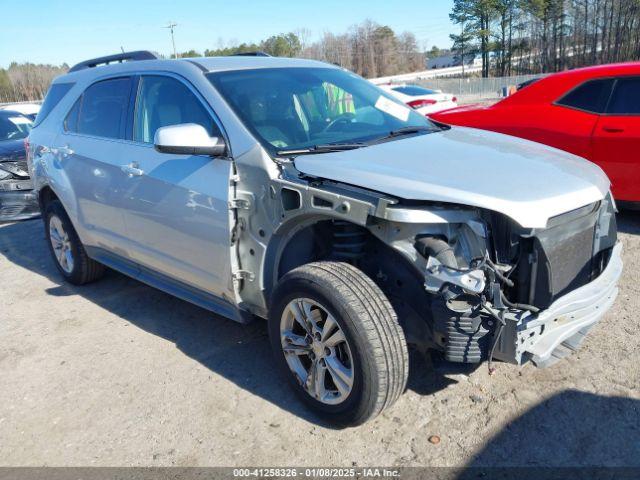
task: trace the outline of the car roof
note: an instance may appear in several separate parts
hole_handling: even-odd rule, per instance
[[[610,75],[629,74],[640,73],[640,62],[636,61],[634,62],[630,62],[606,64],[584,67],[566,71],[560,73],[567,75],[574,75],[578,76],[591,75],[598,77]]]
[[[605,78],[616,76],[640,75],[640,62],[627,62],[625,63],[609,64],[592,66],[559,72],[543,77],[512,95],[497,103],[493,106],[499,108],[518,104],[548,102],[554,101],[567,92],[582,83],[591,79]]]
[[[56,78],[54,83],[60,83],[111,75],[131,73],[135,71],[156,70],[163,70],[181,72],[196,67],[201,71],[207,73],[213,72],[267,68],[341,68],[334,65],[314,60],[294,58],[254,56],[240,56],[212,57],[202,57],[175,59],[154,59],[130,61],[125,61],[121,63],[114,63],[75,70]]]
[[[242,56],[215,57],[201,57],[188,59],[191,61],[198,64],[209,72],[246,69],[267,68],[334,68],[340,67],[323,62],[312,60],[296,58],[276,57],[250,56]]]

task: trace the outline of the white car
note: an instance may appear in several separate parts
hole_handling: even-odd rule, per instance
[[[426,115],[438,112],[458,106],[456,97],[450,94],[445,94],[438,90],[431,90],[417,85],[403,84],[392,84],[390,85],[379,85],[379,87],[388,92],[421,114]]]
[[[14,103],[12,104],[6,104],[0,105],[0,110],[9,110],[20,113],[28,118],[33,121],[37,115],[42,105],[35,103]]]

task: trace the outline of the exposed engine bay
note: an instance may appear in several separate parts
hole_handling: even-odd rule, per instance
[[[335,260],[351,263],[376,282],[392,303],[409,343],[421,350],[439,351],[447,362],[478,363],[494,359],[516,364],[532,361],[539,366],[550,365],[563,355],[564,350],[577,348],[587,332],[613,302],[617,293],[616,282],[621,270],[620,249],[616,236],[615,207],[610,195],[599,201],[549,219],[545,228],[524,228],[505,214],[477,207],[436,202],[402,200],[338,182],[302,176],[284,163],[282,177],[270,179],[270,188],[240,180],[236,194],[237,230],[233,233],[239,261],[236,286],[241,306],[257,315],[266,317],[268,292],[286,272],[312,261]]]
[[[590,283],[600,275],[608,264],[616,240],[615,207],[609,195],[605,200],[551,219],[546,229],[524,229],[505,217],[492,212],[477,211],[464,221],[424,226],[411,233],[416,254],[414,261],[424,273],[424,289],[428,293],[431,318],[426,320],[432,327],[430,343],[443,353],[446,360],[454,362],[475,363],[496,358],[514,363],[523,363],[529,359],[523,345],[518,345],[518,332],[561,297]],[[403,229],[391,222],[380,237],[398,247],[399,241],[391,238]],[[462,212],[441,207],[440,216],[460,216]],[[410,253],[410,246],[406,244],[402,247]]]

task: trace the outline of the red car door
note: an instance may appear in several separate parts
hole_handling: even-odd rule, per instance
[[[594,132],[592,141],[594,153],[593,159],[608,175],[612,183],[613,196],[618,200],[629,201],[640,201],[640,77],[622,77],[617,80],[605,115],[601,116]]]
[[[593,159],[593,152],[592,135],[596,128],[601,115],[605,110],[614,82],[612,78],[589,80],[570,90],[550,105],[544,118],[537,120],[542,124],[539,134],[539,142],[547,144],[591,160]]]
[[[545,106],[541,116],[535,117],[533,121],[524,124],[522,129],[525,133],[524,137],[574,154],[588,159],[592,154],[591,147],[591,137],[599,117],[597,113],[556,104]]]

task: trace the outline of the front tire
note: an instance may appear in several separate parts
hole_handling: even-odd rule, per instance
[[[86,252],[72,224],[61,203],[56,199],[46,205],[44,216],[45,230],[47,242],[55,264],[58,270],[67,281],[75,285],[82,285],[99,279],[104,274],[104,266],[87,256]]]
[[[392,306],[381,290],[362,272],[349,264],[338,262],[316,262],[299,267],[286,274],[279,283],[273,295],[269,321],[270,339],[279,365],[288,377],[295,391],[305,403],[327,421],[346,425],[359,425],[376,416],[395,402],[405,389],[408,375],[408,358],[407,343]]]

